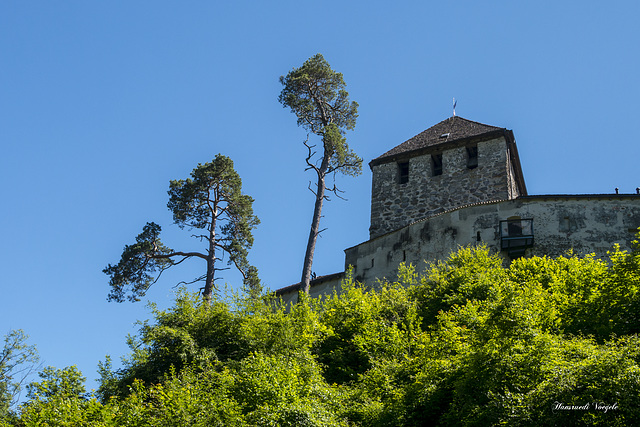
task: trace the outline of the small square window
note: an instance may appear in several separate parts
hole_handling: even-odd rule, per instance
[[[398,165],[399,178],[399,182],[400,184],[404,184],[408,182],[409,180],[409,162],[399,162]]]
[[[432,164],[432,176],[435,176],[442,175],[443,170],[442,165],[442,154],[436,154],[431,156]]]

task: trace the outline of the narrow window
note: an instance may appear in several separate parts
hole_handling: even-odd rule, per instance
[[[466,147],[467,155],[467,168],[469,169],[473,169],[477,167],[478,165],[478,157],[477,144],[476,146]]]
[[[442,154],[436,154],[431,156],[432,164],[432,176],[435,176],[442,175]]]
[[[409,180],[409,162],[399,162],[398,164],[399,178],[399,182],[400,184],[404,184],[408,182]]]

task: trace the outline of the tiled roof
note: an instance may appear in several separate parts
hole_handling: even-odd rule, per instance
[[[482,136],[488,134],[505,131],[506,129],[488,125],[468,120],[458,116],[453,116],[431,127],[394,148],[375,159],[370,163],[374,164],[383,163],[385,159],[393,157],[402,154],[442,144],[449,144],[458,141]]]

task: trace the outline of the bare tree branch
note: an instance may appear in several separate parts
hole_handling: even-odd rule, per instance
[[[181,285],[189,285],[200,281],[204,281],[206,279],[206,275],[203,275],[199,277],[190,282],[182,281],[173,286],[173,288],[176,288]],[[199,289],[203,289],[205,288],[201,288]]]
[[[309,181],[308,186],[309,191],[311,191],[314,195],[314,196],[318,197],[317,196],[316,190],[315,192],[311,187],[312,184],[311,181]]]
[[[186,257],[184,258],[196,257],[207,260],[207,256],[201,253],[197,252],[171,252],[173,253],[165,254],[151,254],[150,257],[154,259],[170,259],[177,256]],[[180,261],[181,262],[185,260]]]
[[[343,197],[339,194],[337,193],[345,193],[345,191],[343,191],[338,188],[337,187],[335,183],[334,183],[332,188],[327,188],[327,191],[332,193],[339,198],[346,201],[347,199]]]

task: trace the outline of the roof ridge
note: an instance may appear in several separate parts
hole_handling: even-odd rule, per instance
[[[457,115],[449,117],[452,118],[459,118],[468,122],[494,128],[499,129],[507,129],[501,127],[490,125],[480,122],[468,119],[465,118]]]

